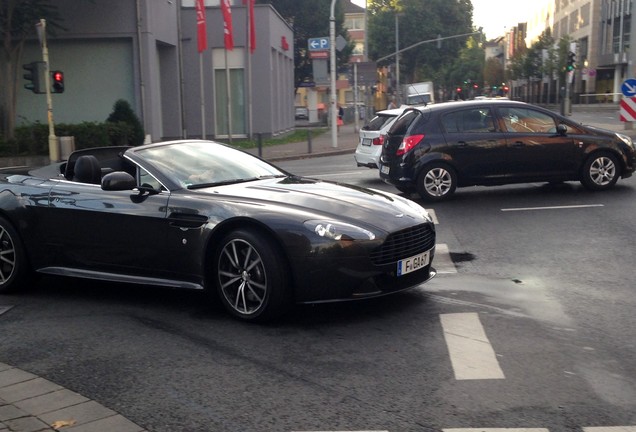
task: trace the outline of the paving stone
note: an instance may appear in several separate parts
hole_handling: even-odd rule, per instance
[[[9,368],[0,372],[0,388],[22,382],[34,379],[36,376],[30,373],[21,370],[16,368]]]
[[[38,416],[45,413],[54,411],[82,403],[88,401],[88,399],[76,393],[66,389],[62,389],[54,392],[16,402],[14,405],[30,414]]]
[[[62,389],[62,387],[40,377],[34,379],[8,386],[0,388],[0,398],[1,398],[10,403],[50,393]]]
[[[37,418],[32,416],[29,416],[7,421],[6,424],[10,430],[22,432],[31,432],[50,431],[54,430],[51,427]]]
[[[115,411],[109,409],[101,405],[94,401],[88,401],[83,403],[40,415],[41,419],[49,424],[52,424],[57,421],[68,420],[75,420],[76,423],[72,426],[78,426],[87,423],[92,422],[117,415]]]
[[[85,424],[62,429],[65,432],[102,432],[106,431],[129,432],[144,432],[144,429],[120,415],[117,415]]]
[[[25,412],[10,404],[6,405],[0,406],[0,421],[4,421],[18,418],[28,416]]]

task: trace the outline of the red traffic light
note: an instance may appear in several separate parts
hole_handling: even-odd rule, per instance
[[[54,93],[63,93],[64,91],[64,76],[63,72],[58,70],[59,71],[52,71],[51,73],[52,85],[51,84],[52,89],[51,92]]]

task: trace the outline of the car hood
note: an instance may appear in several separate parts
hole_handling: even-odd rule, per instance
[[[249,201],[267,205],[271,204],[292,208],[296,211],[306,211],[317,216],[362,223],[384,230],[393,231],[411,226],[415,223],[427,222],[425,210],[415,203],[394,194],[368,189],[346,184],[301,177],[286,177],[261,180],[251,182],[200,189],[196,192],[215,195],[215,197],[233,201]]]

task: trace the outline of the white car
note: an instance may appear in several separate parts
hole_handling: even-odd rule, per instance
[[[379,159],[381,155],[384,137],[390,127],[407,106],[398,108],[378,111],[368,124],[361,128],[359,132],[359,142],[354,155],[357,165],[372,168],[379,168]]]

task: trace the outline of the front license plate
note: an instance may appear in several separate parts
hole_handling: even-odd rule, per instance
[[[428,251],[423,253],[398,261],[397,266],[397,271],[398,277],[415,271],[419,269],[428,265],[430,258],[430,252]]]
[[[381,169],[381,173],[383,174],[387,174],[388,175],[390,171],[390,167],[387,165],[382,165]]]

